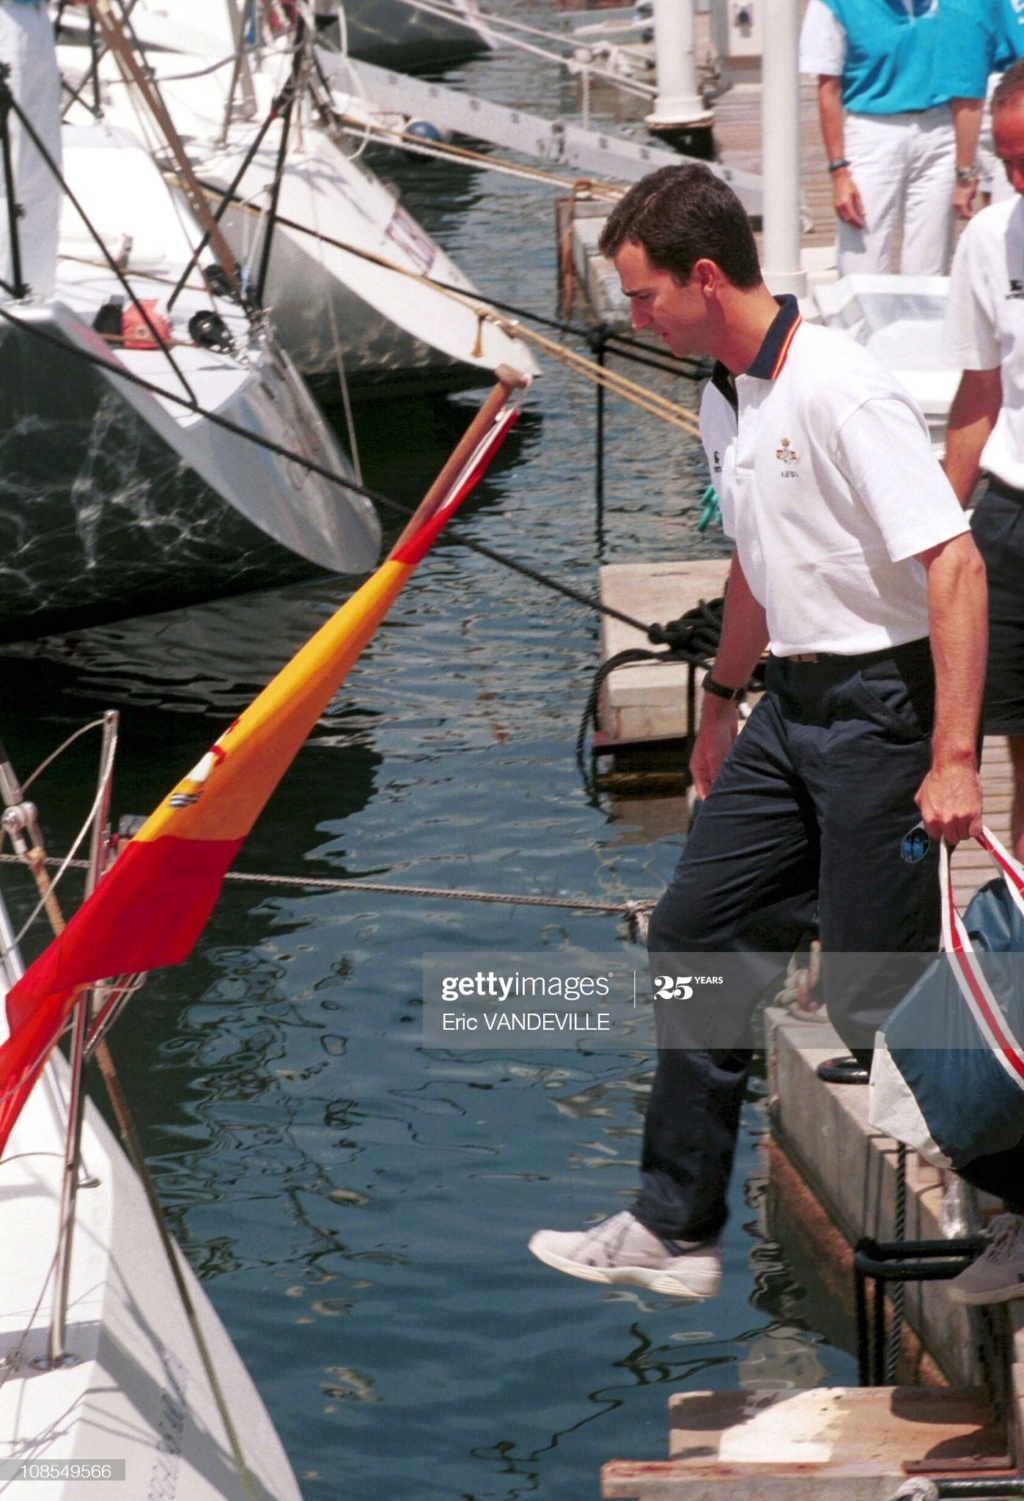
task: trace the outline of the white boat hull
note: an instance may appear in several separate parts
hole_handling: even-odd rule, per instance
[[[282,343],[304,376],[322,379],[343,377],[354,386],[395,389],[403,383],[447,387],[488,384],[499,363],[533,374],[538,367],[526,346],[491,318],[481,318],[476,310],[484,300],[438,244],[410,217],[384,186],[343,153],[322,131],[306,130],[301,147],[290,153],[282,184],[264,300]],[[263,221],[251,210],[237,204],[222,221],[233,245],[251,265],[258,266]],[[245,153],[247,131],[230,150],[205,157],[198,169],[203,184],[221,192],[230,184]],[[242,192],[253,206],[265,203],[274,168],[275,152],[272,138],[250,165]],[[458,289],[454,298],[440,287]]]
[[[191,253],[186,217],[143,147],[127,133],[93,125],[64,131],[64,172],[93,229],[87,230],[70,202],[65,204],[55,300],[0,304],[0,639],[19,639],[286,582],[324,571],[363,574],[376,562],[381,530],[370,502],[353,488],[353,473],[307,389],[267,329],[253,328],[237,302],[212,297],[196,270],[171,309],[171,292]],[[167,308],[167,347],[137,348],[121,343],[121,314],[110,305],[115,294],[126,304],[136,298]],[[193,336],[193,318],[218,319],[215,347]],[[104,306],[120,332],[105,338],[92,327]],[[109,254],[123,260],[128,283],[119,281],[96,242],[96,234]]]
[[[0,1490],[20,1494],[19,1468],[26,1465],[34,1501],[81,1501],[118,1494],[127,1498],[172,1497],[177,1501],[249,1501],[141,1184],[95,1108],[87,1106],[83,1138],[83,1165],[91,1186],[80,1188],[71,1266],[65,1349],[75,1363],[48,1370],[53,1254],[59,1222],[67,1067],[56,1055],[17,1123],[0,1164],[0,1439]],[[178,1251],[178,1258],[260,1501],[301,1501],[299,1487],[264,1404],[200,1284]],[[124,1483],[73,1479],[73,1467],[106,1460],[124,1463]]]
[[[295,110],[290,129],[267,282],[261,293],[282,344],[303,376],[369,389],[414,384],[417,390],[489,384],[498,364],[536,375],[537,363],[506,321],[477,315],[485,300],[445,252],[399,204],[393,192],[342,149],[306,98]],[[222,225],[232,250],[255,284],[261,274],[265,211],[271,203],[283,124],[273,123],[249,162],[248,151],[286,84],[292,56],[285,47],[263,54],[258,72],[246,70],[226,139],[224,121],[234,68],[228,64],[210,71],[210,56],[225,58],[210,41],[212,55],[152,50],[147,55],[200,182],[215,205],[246,166]],[[111,57],[100,64],[108,119],[131,127],[134,116],[131,100]],[[195,43],[195,30],[182,32]],[[210,16],[224,19],[216,6]]]
[[[814,297],[822,322],[841,329],[871,350],[904,384],[925,416],[933,448],[940,456],[944,451],[949,412],[961,372],[948,366],[943,350],[943,326],[948,298],[949,278],[856,274],[814,287]]]
[[[326,569],[356,574],[373,566],[380,536],[370,503],[279,456],[120,379],[115,359],[97,337],[65,304],[17,308],[21,328],[0,320],[0,640],[18,640],[312,576]],[[245,377],[229,385],[215,413],[234,425],[286,447],[330,459],[334,449],[320,446],[302,424],[320,418],[286,366],[267,351]],[[103,363],[84,363],[72,352],[77,348]],[[137,373],[146,373],[141,351],[133,361]]]

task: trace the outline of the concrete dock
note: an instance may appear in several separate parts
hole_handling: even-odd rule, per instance
[[[602,723],[612,744],[687,737],[692,732],[687,703],[689,673],[686,663],[640,662],[625,665],[608,676],[602,703]],[[600,601],[647,624],[672,622],[700,602],[721,598],[729,566],[728,558],[644,564],[607,565],[600,570]],[[605,615],[601,625],[601,662],[606,662],[623,651],[646,647],[657,651],[642,633],[615,617]]]

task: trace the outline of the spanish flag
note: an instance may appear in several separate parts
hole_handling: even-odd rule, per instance
[[[448,520],[482,476],[517,415],[519,394],[528,381],[502,366],[496,386],[384,562],[280,672],[152,814],[64,929],[9,992],[6,1003],[9,1037],[0,1046],[0,1152],[36,1078],[82,991],[96,982],[182,962],[192,950],[217,899],[226,872],[276,786],[391,605]]]

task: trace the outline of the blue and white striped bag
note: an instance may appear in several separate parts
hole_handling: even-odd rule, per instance
[[[1019,1146],[1024,1136],[1024,871],[987,829],[977,839],[996,865],[999,876],[975,893],[962,919],[957,911],[950,877],[948,849],[943,845],[940,862],[943,952],[905,997],[877,1035],[869,1085],[869,1124],[913,1148],[933,1164],[960,1170],[977,1158]]]

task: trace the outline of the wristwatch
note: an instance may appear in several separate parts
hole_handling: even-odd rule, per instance
[[[702,686],[705,692],[724,699],[738,703],[746,697],[746,686],[732,688],[720,683],[713,678],[709,672],[704,677]]]
[[[833,174],[839,170],[850,167],[850,161],[845,158],[840,158],[828,162],[827,167],[828,173]]]
[[[963,167],[957,166],[955,172],[957,183],[965,185],[977,181],[980,175],[980,169],[976,164],[968,167]]]

